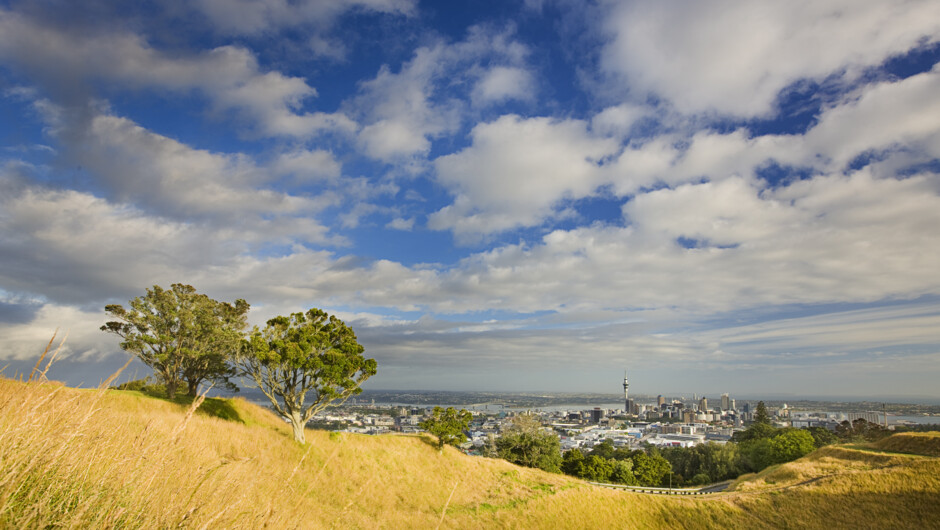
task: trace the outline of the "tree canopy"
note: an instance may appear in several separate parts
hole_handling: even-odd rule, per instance
[[[239,345],[246,325],[245,318],[250,304],[240,299],[232,304],[217,301],[197,292],[193,286],[176,283],[167,290],[156,285],[146,291],[146,295],[130,300],[128,310],[119,304],[107,305],[104,310],[117,320],[108,322],[100,329],[122,337],[121,348],[133,354],[154,370],[155,375],[165,384],[168,397],[172,399],[183,382],[188,383],[189,394],[195,397],[200,383],[208,381],[233,387],[228,379],[235,373],[229,362]]]
[[[528,467],[533,467],[556,473],[561,471],[560,467],[561,463],[560,441],[557,435],[543,430],[539,421],[529,414],[523,414],[514,417],[510,426],[497,441],[497,445],[500,457],[511,462]]]
[[[376,360],[363,357],[364,348],[357,340],[355,333],[341,320],[317,308],[313,308],[305,312],[271,318],[263,329],[254,328],[239,355],[238,363],[241,373],[251,378],[269,400],[276,411],[292,423],[295,441],[305,443],[304,427],[313,415],[330,405],[342,403],[351,396],[361,392],[360,385],[377,372]]]
[[[756,407],[753,422],[759,424],[763,424],[770,425],[771,421],[765,405],[763,401],[759,401]]]
[[[462,409],[458,411],[451,406],[446,409],[436,406],[433,410],[431,417],[421,422],[419,426],[437,437],[441,450],[445,444],[457,446],[467,440],[464,432],[469,426],[472,419],[472,415],[469,411]]]

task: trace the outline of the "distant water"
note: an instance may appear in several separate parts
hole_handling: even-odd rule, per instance
[[[910,422],[923,425],[924,424],[936,424],[940,425],[940,416],[925,416],[921,415],[905,416],[897,416],[889,414],[888,419],[890,424],[906,423]]]

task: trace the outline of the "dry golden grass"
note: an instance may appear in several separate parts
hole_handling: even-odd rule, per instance
[[[291,528],[669,528],[873,526],[924,527],[940,521],[940,459],[863,452],[845,448],[827,448],[738,484],[738,491],[698,498],[660,497],[594,487],[568,477],[520,468],[503,461],[466,456],[448,447],[439,452],[429,440],[414,436],[364,436],[308,431],[306,447],[293,443],[288,426],[265,409],[237,400],[225,401],[240,421],[225,420],[203,414],[188,414],[187,407],[133,392],[71,389],[52,383],[25,383],[0,378],[0,527]]]
[[[940,456],[940,432],[926,432],[922,433],[900,433],[871,444],[873,448],[885,451],[934,456]]]

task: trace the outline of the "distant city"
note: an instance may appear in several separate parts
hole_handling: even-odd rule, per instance
[[[869,401],[770,400],[738,399],[729,393],[711,396],[630,395],[627,373],[621,383],[623,395],[600,393],[522,393],[367,390],[341,406],[327,409],[313,418],[308,427],[367,434],[408,433],[420,432],[419,423],[429,415],[434,406],[465,408],[475,416],[468,433],[467,450],[480,449],[498,438],[513,416],[524,413],[535,415],[546,429],[559,434],[562,451],[578,448],[589,449],[607,439],[617,447],[639,448],[645,445],[681,447],[689,447],[708,442],[724,443],[730,440],[735,430],[743,429],[752,420],[758,402],[763,401],[772,420],[776,425],[800,428],[821,427],[833,430],[842,422],[861,419],[893,429],[899,425],[940,424],[940,406]],[[247,399],[265,404],[266,399],[248,389],[240,394]]]

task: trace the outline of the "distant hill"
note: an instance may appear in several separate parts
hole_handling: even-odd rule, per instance
[[[912,444],[910,435],[892,437],[871,448],[828,447],[798,460],[737,481],[730,492],[697,497],[665,497],[600,488],[569,477],[518,467],[500,460],[467,456],[449,447],[440,453],[427,438],[390,435],[376,437],[309,431],[307,447],[292,442],[288,426],[269,411],[240,399],[210,399],[193,415],[187,406],[128,391],[71,389],[55,383],[36,384],[0,379],[0,528],[58,527],[315,528],[337,527],[432,528],[516,527],[525,528],[629,528],[935,527],[940,518],[940,457],[899,454],[900,449],[936,455],[936,437]]]

